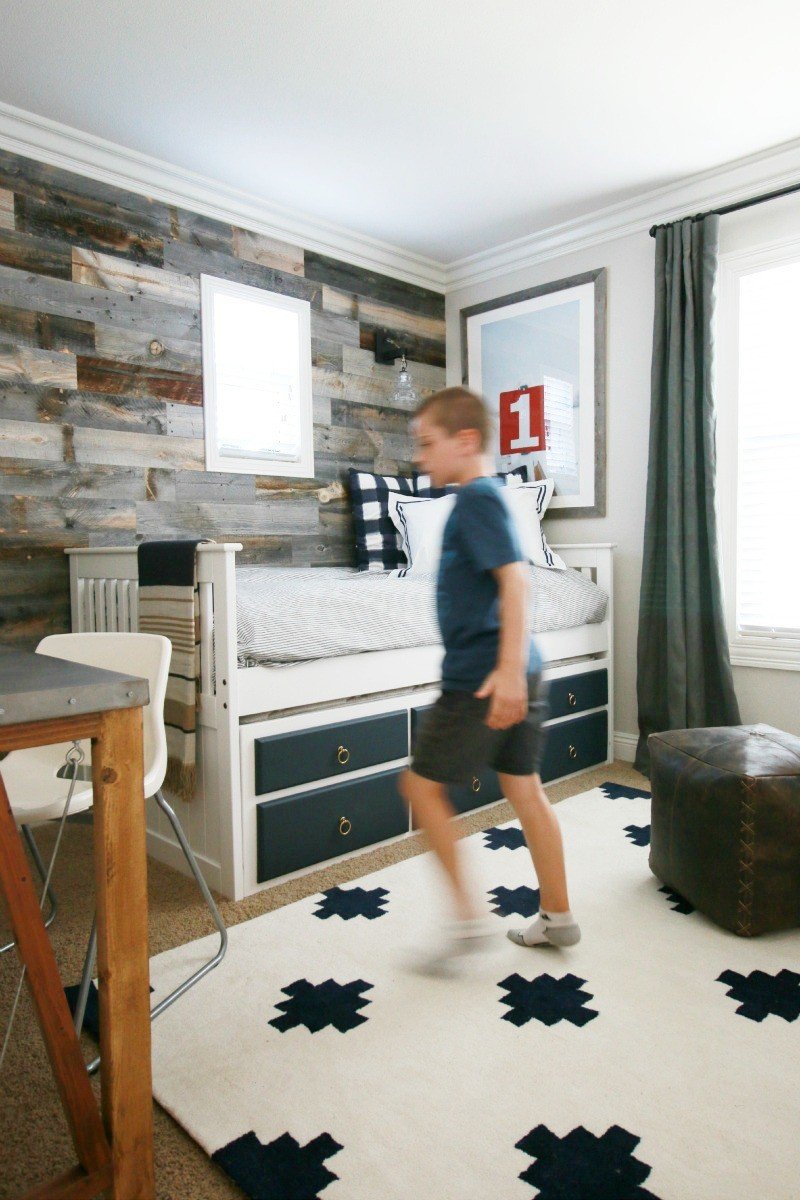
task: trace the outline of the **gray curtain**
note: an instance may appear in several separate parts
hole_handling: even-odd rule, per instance
[[[635,765],[648,775],[647,735],[662,730],[739,724],[740,716],[732,681],[723,609],[715,508],[715,414],[713,390],[713,318],[717,270],[719,217],[713,214],[701,219],[688,219],[656,230],[655,300],[648,477],[639,622],[637,688],[640,732]]]

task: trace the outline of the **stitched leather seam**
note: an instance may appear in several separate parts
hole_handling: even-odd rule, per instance
[[[755,802],[757,779],[744,777],[740,781],[741,790],[739,870],[737,916],[737,932],[743,936],[751,936],[752,932],[751,926],[754,891]]]

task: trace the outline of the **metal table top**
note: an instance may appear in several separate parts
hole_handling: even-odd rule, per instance
[[[52,657],[48,655],[0,648],[0,727],[25,722],[45,720],[96,712],[145,706],[150,698],[147,680]]]

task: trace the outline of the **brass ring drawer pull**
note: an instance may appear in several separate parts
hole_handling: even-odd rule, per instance
[[[471,786],[474,793],[478,793],[481,788],[481,781],[477,777],[473,777]]]
[[[572,760],[577,758],[577,748],[573,745],[569,745],[569,756]]]
[[[339,831],[342,836],[346,836],[351,832],[352,826],[350,820],[344,816],[341,816],[339,823]]]
[[[349,761],[350,757],[350,751],[345,747],[340,745],[338,748],[337,755],[338,762],[342,765],[346,765]]]
[[[577,703],[577,696],[572,692],[568,692],[568,702],[571,707],[575,707]]]

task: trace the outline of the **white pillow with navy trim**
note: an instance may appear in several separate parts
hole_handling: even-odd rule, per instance
[[[388,497],[388,507],[389,515],[399,534],[400,544],[408,563],[408,567],[400,567],[397,572],[398,578],[411,574],[437,574],[445,525],[454,505],[456,497],[454,493],[437,498],[411,497],[392,492]]]
[[[455,501],[455,494],[435,499],[412,497],[390,492],[388,499],[389,515],[398,532],[401,546],[409,565],[398,570],[398,578],[411,574],[434,574],[438,572],[444,528]],[[502,493],[507,502],[515,524],[523,553],[531,564],[549,569],[566,570],[566,564],[548,545],[539,517],[545,512],[553,491],[552,478],[505,488]]]

